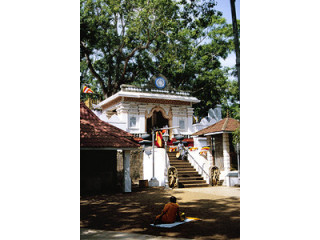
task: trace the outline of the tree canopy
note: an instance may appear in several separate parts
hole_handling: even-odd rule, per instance
[[[80,11],[80,76],[81,84],[87,84],[97,93],[104,97],[108,97],[119,91],[121,84],[131,84],[139,86],[146,84],[153,75],[161,73],[167,78],[170,86],[176,89],[187,90],[200,99],[202,103],[195,105],[195,113],[200,116],[206,116],[209,109],[220,103],[229,107],[240,99],[236,84],[228,81],[228,73],[230,69],[222,68],[219,60],[226,57],[234,48],[232,37],[232,25],[227,24],[221,13],[215,10],[215,3],[211,0],[176,1],[170,0],[81,0]]]

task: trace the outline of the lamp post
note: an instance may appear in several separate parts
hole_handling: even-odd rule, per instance
[[[165,143],[165,162],[166,166],[165,171],[165,187],[163,188],[168,189],[169,189],[168,180],[168,168],[167,153],[167,142],[169,138],[169,134],[167,133],[167,129],[164,135],[163,134],[163,139]]]

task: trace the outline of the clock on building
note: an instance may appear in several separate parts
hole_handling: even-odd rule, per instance
[[[165,88],[166,84],[166,82],[164,78],[162,77],[157,77],[155,80],[155,84],[158,89],[162,89]]]

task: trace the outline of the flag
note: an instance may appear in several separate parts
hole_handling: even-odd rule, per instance
[[[83,93],[93,93],[93,91],[89,88],[86,86],[84,86],[83,89]]]
[[[160,131],[158,132],[156,132],[156,146],[161,148],[162,146],[162,140],[163,140],[162,136],[162,132]]]
[[[210,150],[210,147],[202,147],[201,151],[202,150]]]

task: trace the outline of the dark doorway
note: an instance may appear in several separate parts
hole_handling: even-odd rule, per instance
[[[166,126],[168,126],[168,119],[164,118],[161,111],[155,112],[157,111],[154,111],[152,116],[151,117],[147,119],[147,133],[151,134],[151,130],[153,127],[158,128],[162,128]]]
[[[116,177],[117,155],[117,150],[80,150],[80,194],[95,193],[100,193],[109,192],[115,190],[117,181]]]

